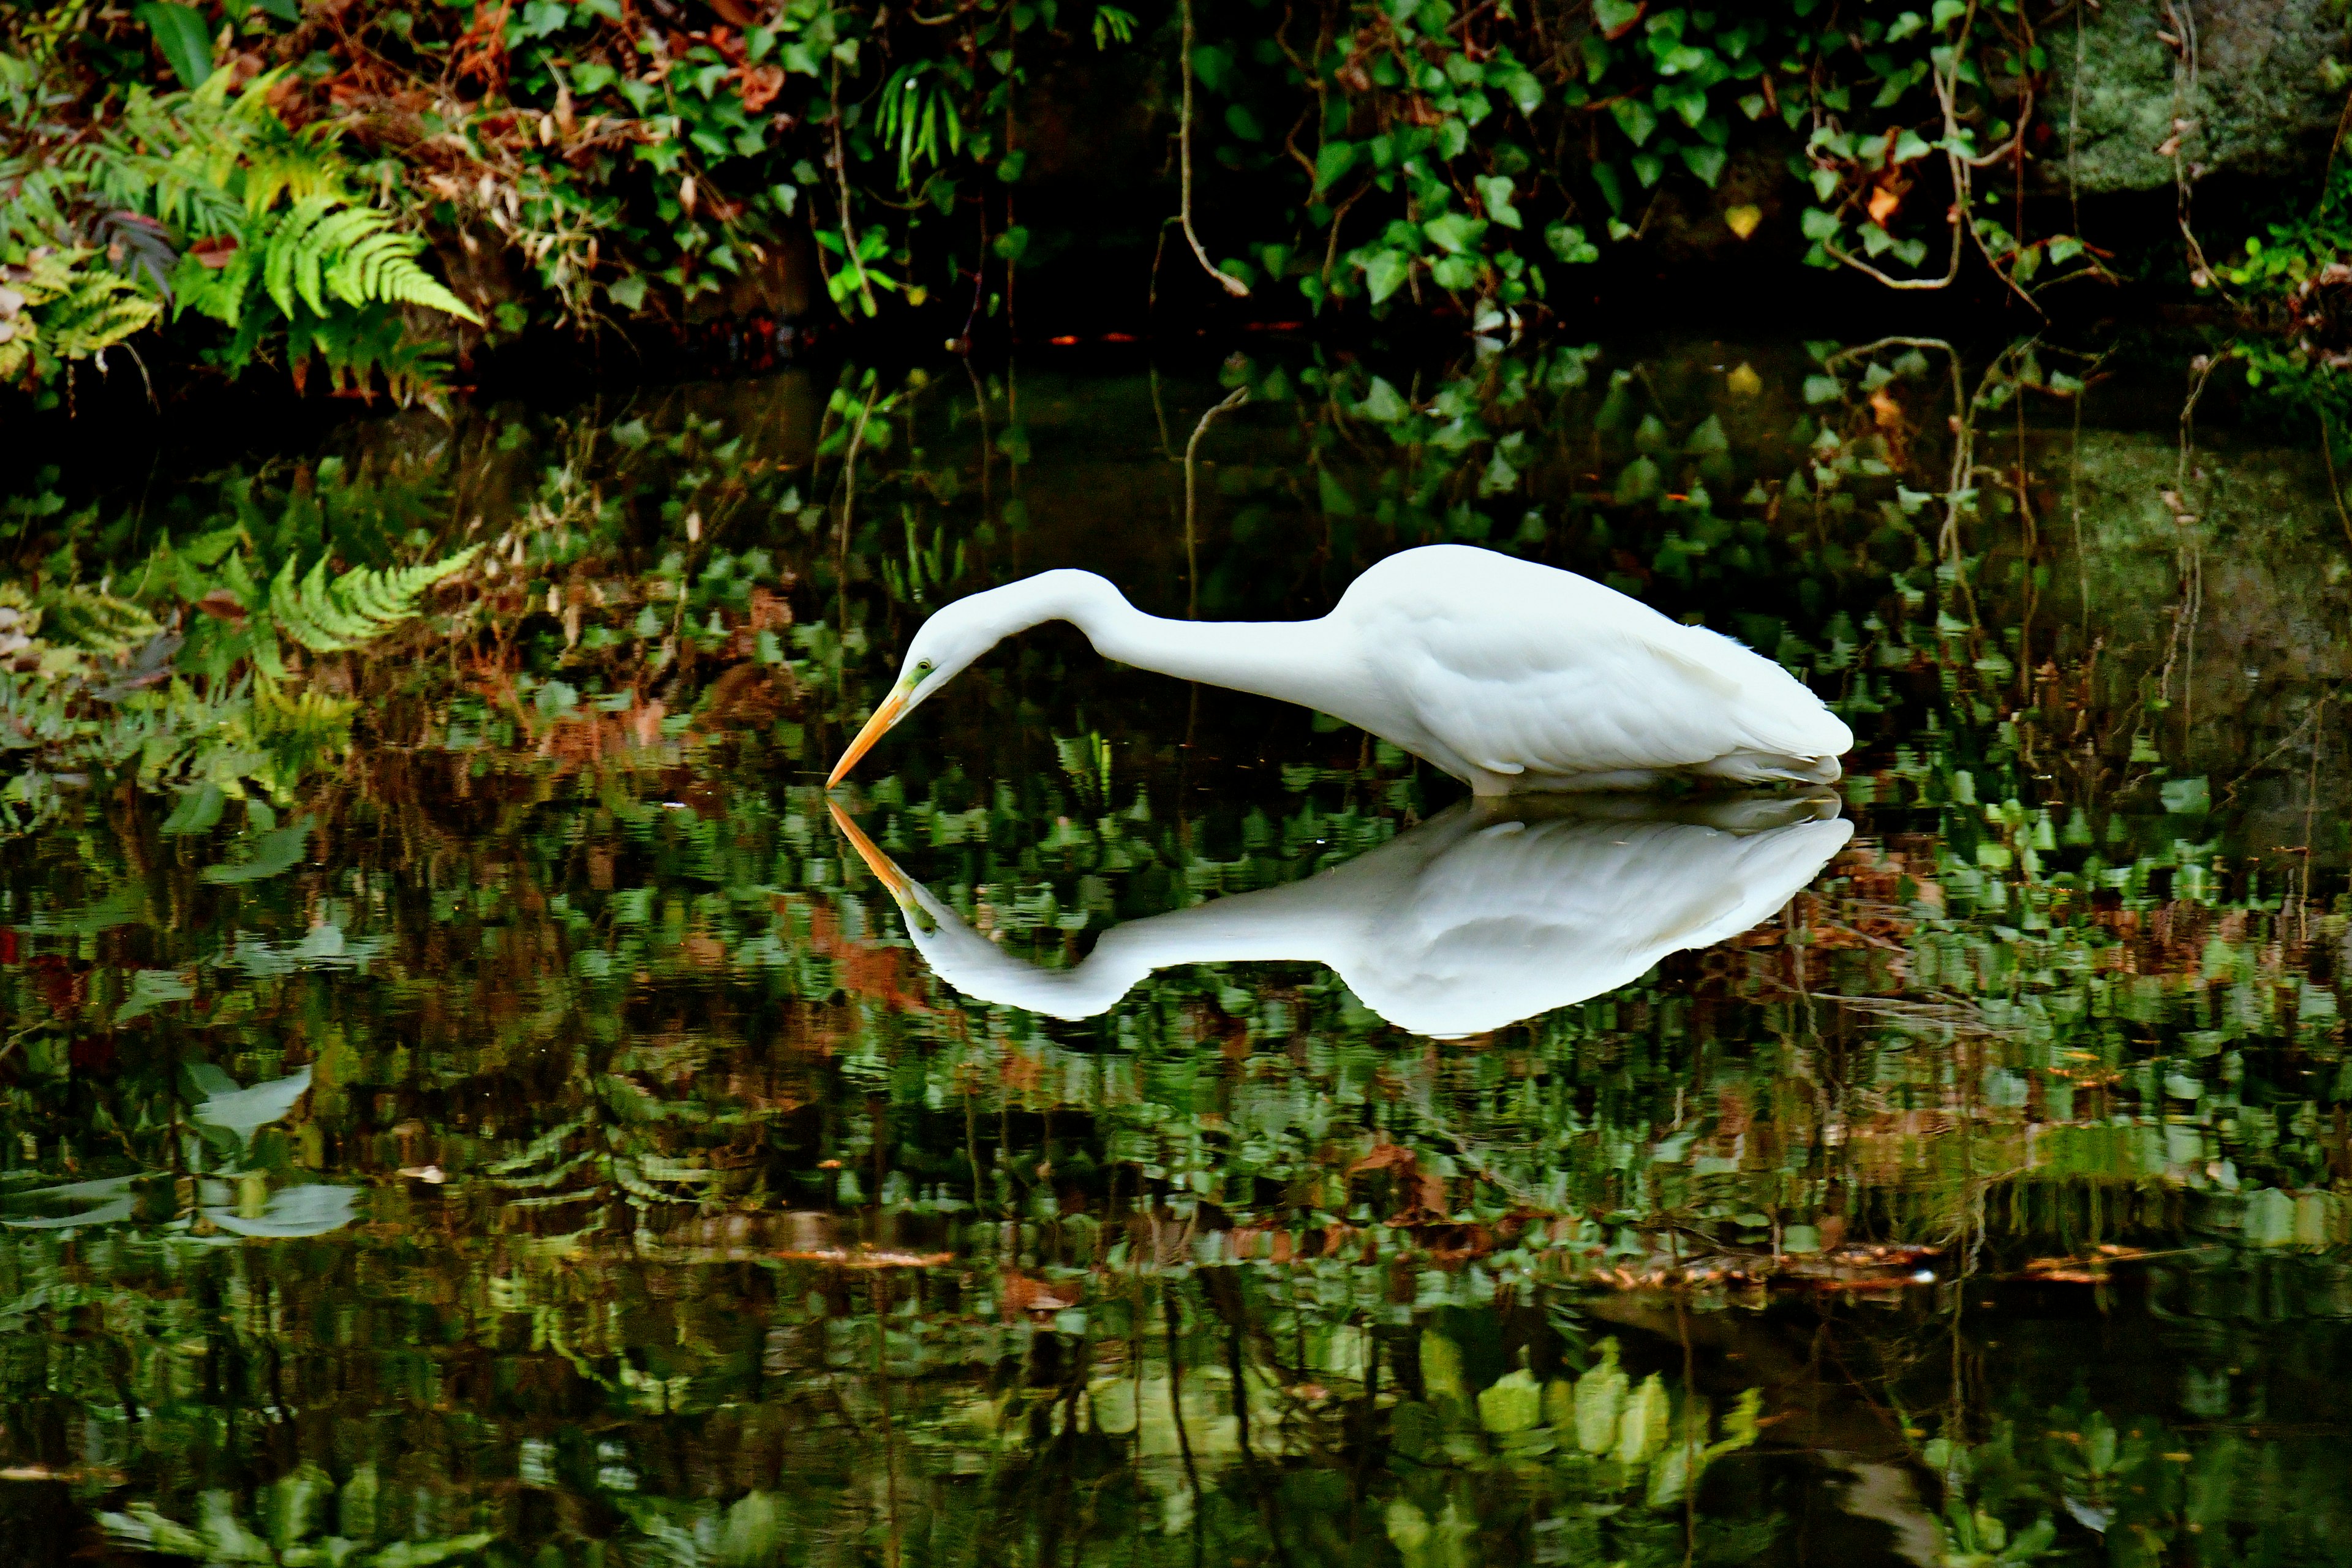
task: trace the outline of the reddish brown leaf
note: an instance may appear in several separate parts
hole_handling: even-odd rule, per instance
[[[742,68],[739,79],[740,96],[746,113],[757,114],[764,110],[781,92],[785,75],[781,68],[773,64],[746,65]]]

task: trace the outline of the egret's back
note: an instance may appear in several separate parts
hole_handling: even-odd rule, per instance
[[[1853,745],[1852,731],[1808,689],[1773,662],[1711,631],[1678,625],[1627,596],[1578,575],[1475,548],[1433,545],[1392,555],[1358,578],[1332,616],[1358,637],[1382,722],[1367,726],[1477,783],[1480,773],[1532,784],[1582,776],[1712,769],[1735,777],[1835,777],[1834,759]],[[1761,759],[1748,770],[1732,759]]]

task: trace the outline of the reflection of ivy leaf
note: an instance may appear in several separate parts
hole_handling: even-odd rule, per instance
[[[195,994],[193,986],[178,971],[142,969],[134,973],[129,995],[116,1012],[113,1022],[118,1027],[165,1003],[189,999]]]
[[[2207,779],[2201,776],[2168,780],[2160,786],[2159,794],[2165,811],[2176,815],[2202,816],[2210,810],[2210,790]]]
[[[291,868],[304,858],[308,836],[316,819],[306,815],[292,825],[260,834],[250,857],[245,860],[205,868],[200,874],[201,880],[223,885],[268,879]]]
[[[1506,1375],[1479,1394],[1476,1402],[1481,1425],[1489,1432],[1501,1435],[1526,1431],[1538,1425],[1542,1417],[1542,1387],[1530,1373],[1524,1368]]]
[[[94,1203],[98,1205],[67,1215],[26,1218],[11,1217],[0,1222],[13,1228],[33,1230],[68,1229],[112,1223],[131,1217],[136,1201],[131,1194],[133,1177],[122,1176],[65,1184],[19,1194],[20,1199]]]
[[[182,792],[177,804],[158,829],[162,834],[174,836],[205,832],[217,824],[223,813],[226,796],[216,783],[206,783]]]
[[[311,1085],[312,1070],[307,1065],[289,1076],[244,1089],[219,1089],[206,1081],[207,1096],[191,1113],[194,1121],[226,1130],[247,1141],[259,1127],[285,1117]]]
[[[241,1215],[234,1205],[207,1206],[205,1215],[218,1228],[244,1237],[292,1238],[322,1235],[350,1224],[355,1218],[359,1191],[355,1188],[321,1184],[309,1184],[289,1188],[273,1195],[258,1216]]]
[[[1411,411],[1410,406],[1393,386],[1382,377],[1374,376],[1358,409],[1359,414],[1381,423],[1391,424],[1403,420]]]

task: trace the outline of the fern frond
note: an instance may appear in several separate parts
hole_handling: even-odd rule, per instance
[[[317,316],[330,315],[325,291],[353,307],[377,302],[416,305],[480,324],[477,313],[425,271],[417,260],[424,245],[416,237],[392,230],[392,216],[375,208],[341,205],[338,195],[315,195],[300,200],[267,233],[263,284],[289,319],[294,318],[297,297]]]
[[[294,289],[296,269],[310,231],[337,205],[331,197],[313,196],[298,202],[295,206],[267,233],[263,275],[265,289],[288,318],[295,316]]]
[[[338,266],[352,246],[383,228],[390,222],[388,216],[371,208],[353,207],[332,213],[320,222],[303,237],[293,268],[294,289],[316,314],[324,315],[330,313],[320,291],[325,271],[331,264]],[[365,303],[364,299],[347,301],[353,304]]]
[[[419,306],[480,324],[479,316],[418,264],[424,243],[417,237],[381,228],[353,242],[330,271],[327,284],[341,298],[353,306],[377,300]]]
[[[42,632],[48,641],[74,646],[101,657],[116,658],[146,644],[161,632],[161,626],[146,611],[131,602],[91,589],[77,586],[44,592],[38,602]]]

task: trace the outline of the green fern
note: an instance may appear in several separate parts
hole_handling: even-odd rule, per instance
[[[45,590],[38,597],[39,626],[48,641],[75,647],[105,658],[117,658],[149,643],[163,628],[143,608],[127,600],[79,584]]]
[[[297,295],[317,316],[330,314],[322,287],[353,308],[376,301],[418,305],[479,324],[479,316],[417,264],[424,245],[418,237],[391,229],[391,216],[373,208],[341,205],[339,196],[314,195],[298,202],[268,233],[263,266],[263,284],[286,316],[293,318]]]
[[[323,556],[297,582],[298,561],[290,556],[269,586],[265,617],[289,639],[316,654],[350,651],[387,634],[417,614],[419,598],[427,588],[464,569],[480,551],[476,545],[437,562],[381,571],[355,567],[330,583]]]
[[[0,383],[15,379],[30,361],[39,374],[46,364],[91,357],[144,330],[161,311],[160,303],[139,295],[136,284],[96,264],[97,252],[85,248],[34,252],[24,266],[6,269],[0,280],[14,295],[0,337]]]

